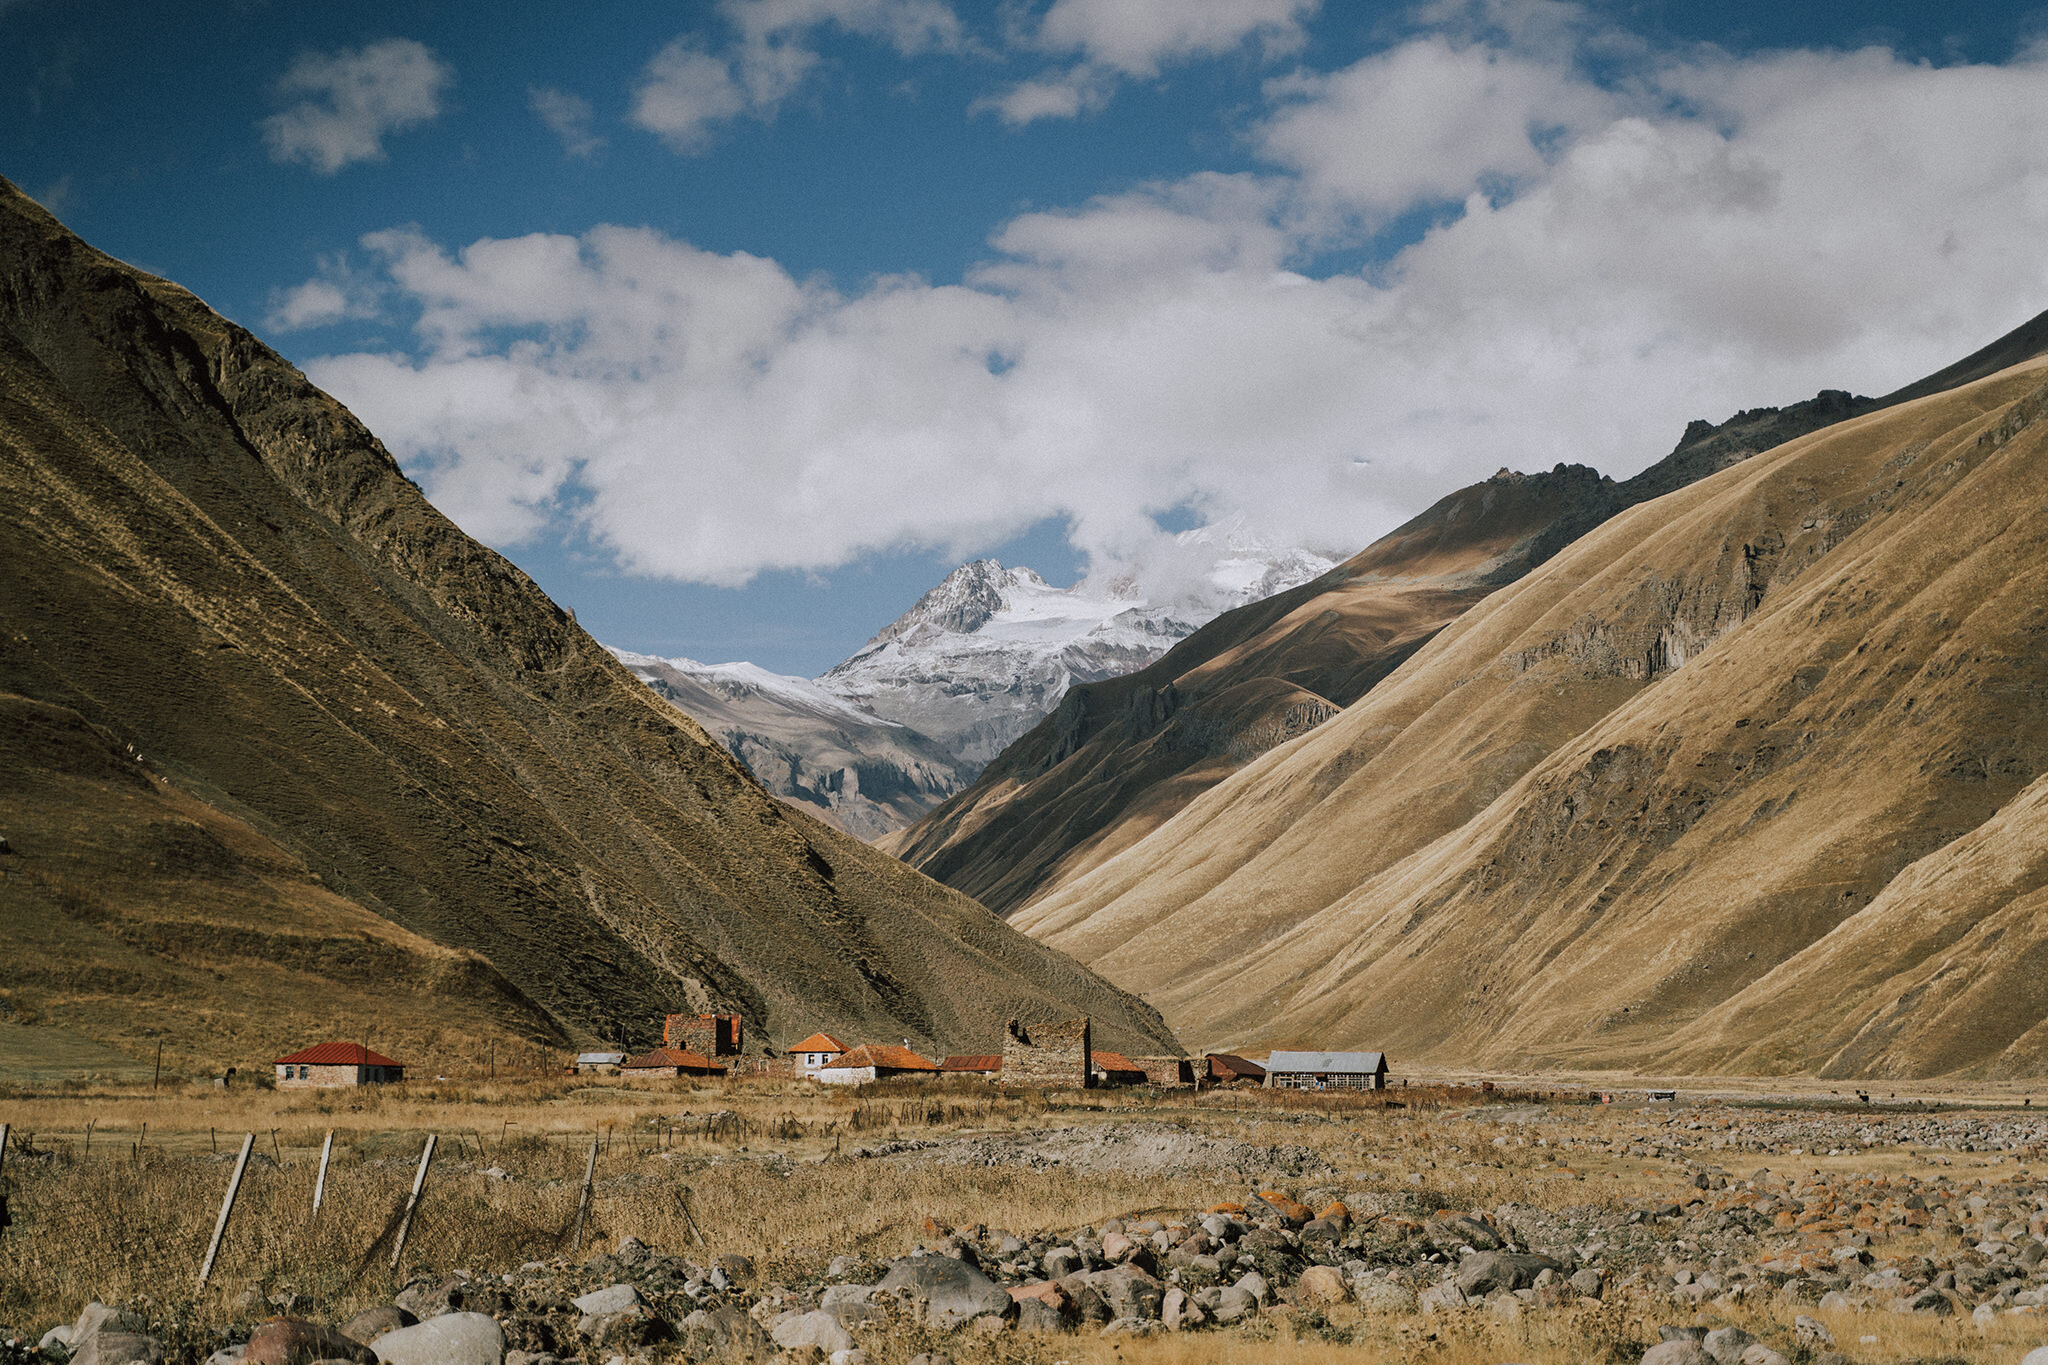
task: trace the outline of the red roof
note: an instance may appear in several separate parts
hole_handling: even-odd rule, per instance
[[[950,1072],[970,1072],[979,1073],[1000,1071],[1003,1059],[999,1053],[991,1055],[949,1055],[940,1065],[939,1070]]]
[[[366,1065],[402,1069],[403,1064],[371,1051],[359,1043],[328,1042],[276,1059],[273,1064],[344,1065]]]
[[[1245,1058],[1231,1054],[1205,1054],[1212,1076],[1227,1079],[1239,1078],[1248,1079],[1261,1079],[1266,1073],[1264,1067]]]
[[[1091,1052],[1093,1063],[1107,1072],[1122,1072],[1144,1074],[1143,1069],[1121,1054],[1113,1051],[1096,1049]]]
[[[846,1045],[838,1039],[821,1032],[814,1034],[785,1050],[790,1053],[843,1053],[848,1050]]]
[[[934,1063],[901,1046],[869,1044],[856,1048],[838,1057],[833,1064],[834,1068],[852,1068],[875,1067],[882,1069],[935,1071],[939,1069]]]
[[[622,1069],[652,1069],[674,1067],[713,1073],[722,1073],[728,1068],[697,1053],[679,1048],[665,1047],[656,1049],[645,1055],[629,1059],[621,1064]]]

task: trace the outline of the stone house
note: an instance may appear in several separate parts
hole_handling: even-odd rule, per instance
[[[743,1033],[743,1020],[737,1015],[703,1013],[699,1014],[669,1014],[664,1019],[663,1046],[682,1049],[709,1058],[740,1055]]]
[[[1130,1060],[1144,1072],[1146,1083],[1163,1088],[1192,1086],[1195,1081],[1195,1063],[1185,1057],[1155,1056],[1138,1056]]]
[[[1212,1084],[1246,1083],[1263,1086],[1267,1070],[1259,1064],[1237,1055],[1209,1053],[1203,1057],[1207,1081]]]
[[[818,1032],[793,1045],[788,1051],[795,1074],[799,1076],[815,1077],[820,1070],[833,1064],[833,1060],[850,1050],[844,1043],[831,1035]]]
[[[1105,1048],[1097,1048],[1089,1060],[1088,1072],[1091,1085],[1143,1085],[1145,1081],[1145,1069],[1120,1052],[1112,1052]]]
[[[625,1061],[620,1068],[621,1074],[631,1077],[646,1077],[719,1076],[725,1074],[727,1067],[693,1051],[671,1047],[664,1047]]]
[[[1267,1088],[1384,1090],[1388,1071],[1385,1055],[1380,1052],[1334,1052],[1274,1051],[1267,1057],[1265,1084]]]
[[[1001,1071],[1002,1083],[1007,1087],[1026,1087],[1048,1089],[1081,1089],[1090,1085],[1092,1065],[1089,1018],[1027,1025],[1016,1019],[1007,1021]]]
[[[275,1060],[276,1083],[279,1089],[338,1087],[395,1082],[403,1079],[403,1065],[358,1043],[327,1042]]]
[[[816,1079],[827,1084],[860,1084],[896,1076],[935,1076],[938,1072],[937,1065],[905,1047],[873,1044],[857,1047],[844,1053],[816,1073]]]

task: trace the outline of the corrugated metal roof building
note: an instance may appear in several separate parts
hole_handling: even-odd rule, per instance
[[[1274,1051],[1267,1060],[1265,1085],[1270,1088],[1327,1089],[1381,1089],[1385,1087],[1388,1067],[1383,1052]]]

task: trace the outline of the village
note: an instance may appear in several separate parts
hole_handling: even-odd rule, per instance
[[[1092,1046],[1089,1018],[1034,1024],[1008,1020],[1001,1053],[950,1055],[933,1062],[903,1044],[868,1043],[852,1046],[832,1035],[817,1031],[786,1049],[745,1052],[745,1021],[736,1014],[698,1013],[665,1015],[661,1046],[642,1054],[600,1050],[578,1053],[567,1069],[573,1074],[648,1079],[749,1075],[812,1080],[824,1085],[859,1085],[894,1079],[978,1077],[1009,1087],[1080,1089],[1147,1085],[1165,1089],[1225,1086],[1305,1090],[1385,1090],[1389,1063],[1382,1052],[1277,1050],[1263,1064],[1234,1054],[1211,1052],[1196,1058],[1163,1055],[1132,1057]],[[356,1043],[327,1042],[275,1059],[275,1083],[280,1090],[388,1084],[404,1080],[405,1064]]]

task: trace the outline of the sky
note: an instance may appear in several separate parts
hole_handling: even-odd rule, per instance
[[[1158,601],[1182,592],[1191,561],[1161,544],[1174,530],[1225,522],[1266,543],[1349,555],[1451,490],[1495,472],[1581,462],[1623,478],[1668,452],[1687,422],[1839,388],[1881,394],[1945,365],[2048,307],[2048,10],[2039,5],[1511,0],[729,0],[593,6],[0,1],[0,171],[103,250],[190,287],[349,404],[450,518],[515,561],[609,645],[814,675],[846,656],[960,562],[987,554],[1062,582],[1130,574]]]

